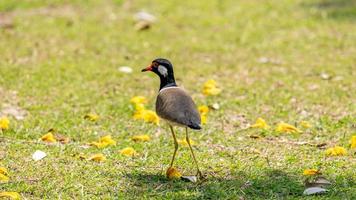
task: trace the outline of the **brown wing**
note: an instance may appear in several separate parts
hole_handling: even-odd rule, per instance
[[[157,97],[156,106],[156,111],[158,115],[162,118],[170,121],[176,123],[195,129],[201,129],[200,125],[201,121],[199,113],[194,102],[190,96],[183,90],[177,87],[172,88],[168,88],[161,91]]]

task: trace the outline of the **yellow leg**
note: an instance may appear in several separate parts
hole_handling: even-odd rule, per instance
[[[174,141],[174,144],[175,148],[172,159],[170,165],[170,167],[172,167],[175,159],[176,153],[178,149],[178,144],[174,131],[172,126],[170,125],[169,124],[170,130],[171,130]]]
[[[199,166],[194,154],[193,149],[192,149],[188,135],[188,128],[186,128],[186,140],[188,144],[193,158],[197,169],[197,175],[199,175],[199,177],[202,177],[202,174],[199,168]]]

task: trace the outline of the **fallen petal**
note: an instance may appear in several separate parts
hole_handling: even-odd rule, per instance
[[[220,109],[220,105],[217,103],[215,103],[211,105],[211,108],[215,110],[216,110]]]
[[[185,181],[192,182],[194,183],[197,182],[197,177],[195,176],[182,176],[181,179]]]
[[[319,187],[312,187],[305,189],[303,193],[305,195],[321,194],[326,192],[329,190]]]
[[[134,142],[141,142],[139,141],[145,142],[150,140],[151,138],[147,135],[135,135],[137,136],[133,136],[132,139]]]
[[[38,161],[42,159],[48,155],[44,152],[39,150],[36,150],[32,156],[32,159],[36,161]]]
[[[87,113],[84,117],[84,119],[86,119],[93,122],[97,121],[100,117],[96,114],[90,113],[88,115]]]
[[[8,173],[7,169],[3,167],[0,167],[0,174],[4,174],[4,175]]]
[[[53,134],[51,133],[53,132],[48,132],[48,133],[42,136],[41,139],[42,141],[50,143],[55,142],[56,142],[56,140]]]
[[[356,149],[356,135],[354,136],[352,136],[350,142],[351,146],[349,147],[352,149]]]
[[[132,157],[137,155],[137,153],[132,147],[128,147],[123,149],[120,151],[120,154],[125,156]]]
[[[175,168],[173,167],[169,167],[167,171],[166,170],[166,175],[168,179],[172,180],[173,179],[177,179],[182,177],[181,173]]]
[[[307,176],[310,175],[315,175],[321,173],[316,169],[306,169],[303,171],[303,175]]]
[[[0,130],[5,130],[9,129],[10,122],[8,118],[5,116],[4,117],[0,117]]]
[[[135,20],[138,21],[144,21],[151,22],[151,23],[155,21],[156,21],[156,17],[153,15],[149,13],[144,11],[139,11],[141,12],[137,12],[134,16]]]
[[[7,197],[13,200],[17,200],[21,199],[21,195],[19,193],[15,192],[0,192],[0,197]]]
[[[9,181],[9,177],[3,174],[0,174],[0,182],[8,182]]]
[[[119,71],[125,73],[132,73],[132,71],[133,71],[131,67],[127,66],[121,66],[120,68],[119,66]]]
[[[95,154],[88,158],[88,160],[94,161],[97,162],[102,162],[106,160],[106,158],[103,154],[99,153],[100,154]]]

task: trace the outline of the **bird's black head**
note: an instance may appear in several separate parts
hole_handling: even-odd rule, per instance
[[[147,67],[143,69],[142,68],[142,72],[149,71],[151,71],[158,75],[160,78],[161,83],[160,85],[160,89],[161,89],[165,87],[176,86],[173,69],[173,66],[169,60],[161,58],[156,58],[158,59],[153,60],[151,64]]]

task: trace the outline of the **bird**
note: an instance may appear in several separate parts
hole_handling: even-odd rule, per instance
[[[160,85],[158,94],[156,100],[156,112],[158,116],[162,119],[167,122],[173,138],[174,144],[174,150],[169,169],[173,167],[174,162],[175,158],[178,148],[178,143],[174,129],[175,126],[184,127],[186,135],[185,136],[193,158],[197,171],[196,175],[202,178],[202,174],[200,170],[199,166],[189,139],[188,129],[198,130],[202,129],[201,124],[201,119],[195,103],[190,95],[176,84],[172,63],[167,59],[162,58],[158,58],[153,60],[150,65],[140,71],[145,72],[150,71],[156,74],[160,79]]]

